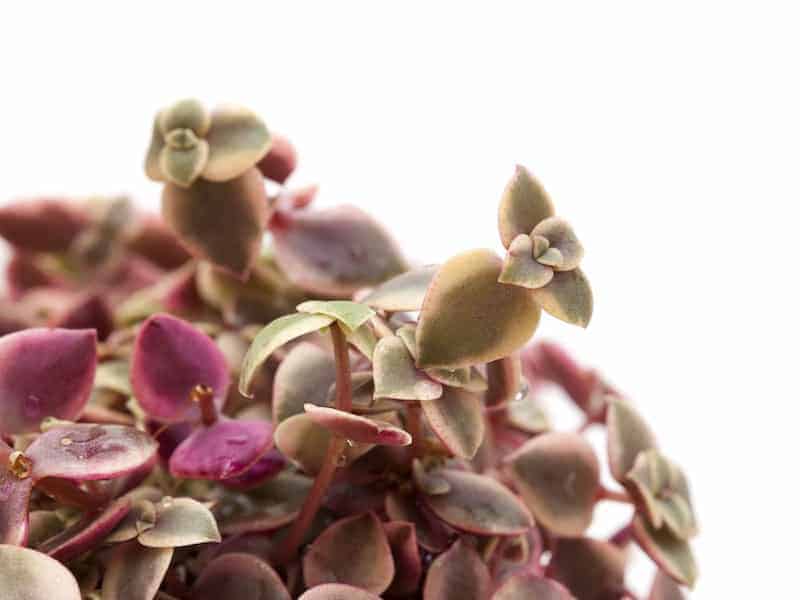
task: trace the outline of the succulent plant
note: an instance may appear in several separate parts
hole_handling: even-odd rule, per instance
[[[466,251],[439,265],[411,265],[383,227],[357,207],[312,208],[316,188],[285,187],[297,163],[296,149],[245,108],[222,107],[211,112],[195,100],[183,100],[157,113],[145,165],[146,175],[163,183],[163,218],[139,212],[126,198],[48,199],[14,202],[0,209],[0,233],[12,247],[0,328],[0,593],[4,600],[160,600],[375,599],[476,600],[637,598],[626,580],[629,546],[636,543],[657,566],[648,599],[681,598],[698,574],[689,542],[699,531],[687,478],[661,446],[633,403],[551,341],[531,342],[542,312],[586,328],[592,313],[592,292],[580,266],[584,249],[539,182],[518,166],[500,199],[498,226],[505,257],[488,248]],[[541,398],[553,386],[584,416],[579,430],[554,431]],[[587,533],[607,501],[628,505],[628,518],[610,538]],[[604,430],[611,481],[603,482],[600,456],[584,434],[589,428]]]

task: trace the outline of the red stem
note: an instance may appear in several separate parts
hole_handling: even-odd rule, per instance
[[[339,458],[345,450],[346,439],[336,436],[331,436],[325,459],[299,514],[287,535],[277,560],[278,564],[284,564],[295,556],[321,504],[332,481],[337,468]],[[352,387],[348,349],[345,336],[338,324],[334,323],[330,328],[333,343],[336,366],[336,408],[348,412],[352,410]]]
[[[422,458],[425,453],[421,415],[421,404],[417,401],[412,401],[407,404],[407,427],[409,432],[412,437],[412,458]]]
[[[598,492],[597,499],[629,504],[633,504],[634,503],[630,496],[625,491],[617,491],[602,487]]]

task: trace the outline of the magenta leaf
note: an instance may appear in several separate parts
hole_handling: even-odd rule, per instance
[[[286,465],[286,460],[280,452],[276,449],[272,448],[243,473],[237,476],[225,479],[222,482],[225,486],[236,490],[247,491],[259,486],[280,473]]]
[[[202,427],[193,432],[173,453],[169,463],[170,472],[176,477],[195,479],[222,480],[243,474],[250,468],[269,450],[273,443],[272,428],[268,422],[252,420],[221,420],[208,427]]]
[[[193,390],[198,386],[206,386],[213,391],[213,403],[218,410],[223,406],[230,381],[225,357],[211,338],[185,321],[165,314],[159,314],[147,319],[137,337],[133,351],[131,370],[131,379],[135,396],[144,411],[156,420],[169,423],[185,420],[199,420],[201,408],[193,402]]]
[[[105,340],[113,330],[114,322],[110,307],[104,298],[97,294],[79,295],[52,323],[53,327],[68,329],[94,329],[99,340]]]
[[[74,424],[66,426],[53,428],[43,433],[26,449],[25,454],[33,463],[31,476],[35,482],[49,476],[80,481],[108,479],[119,477],[142,467],[154,459],[157,443],[147,434],[130,427],[116,425]]]
[[[97,358],[96,354],[97,336],[93,330],[75,330],[35,328],[0,337],[0,433],[19,433],[37,431],[43,418],[50,416],[70,420],[79,416],[89,397],[93,383]]]

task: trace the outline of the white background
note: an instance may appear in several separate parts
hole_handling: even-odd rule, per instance
[[[157,208],[159,188],[145,179],[141,164],[155,110],[183,96],[247,104],[263,115],[272,129],[288,134],[302,153],[294,183],[320,182],[319,204],[357,203],[389,223],[412,257],[433,263],[470,247],[499,247],[494,218],[499,195],[516,162],[529,166],[547,186],[561,214],[570,218],[587,249],[585,268],[596,292],[595,318],[586,332],[546,318],[538,334],[563,341],[635,399],[653,422],[663,446],[691,475],[703,531],[695,546],[702,572],[694,599],[790,597],[796,594],[798,357],[796,216],[800,192],[798,180],[800,24],[790,2],[621,2],[485,3],[339,2],[317,3],[201,2],[6,3],[0,13],[0,199],[43,193],[132,193],[144,204]]]

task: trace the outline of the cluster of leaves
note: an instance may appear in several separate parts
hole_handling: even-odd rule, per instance
[[[7,600],[208,600],[226,596],[242,600],[420,598],[427,600],[604,599],[636,597],[626,586],[627,547],[636,543],[658,566],[649,599],[680,599],[697,574],[688,541],[698,530],[686,477],[662,452],[640,414],[592,370],[581,367],[553,343],[529,344],[543,310],[568,323],[587,326],[592,310],[591,290],[579,266],[584,250],[539,183],[519,166],[500,201],[499,228],[506,259],[487,249],[465,252],[440,265],[411,267],[383,227],[357,208],[310,209],[316,188],[284,188],[297,160],[293,146],[245,108],[225,107],[209,112],[197,101],[182,101],[158,113],[144,170],[163,183],[163,220],[137,212],[125,199],[45,199],[15,203],[0,209],[0,233],[12,246],[0,324],[0,590]],[[540,401],[543,389],[558,385],[586,418],[580,431],[554,431]],[[598,505],[609,500],[629,504],[631,517],[609,540],[586,535]],[[590,427],[605,428],[609,469],[620,487],[611,490],[601,482],[599,457],[581,433]]]

